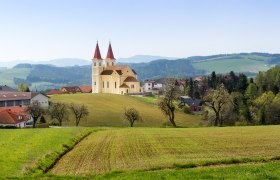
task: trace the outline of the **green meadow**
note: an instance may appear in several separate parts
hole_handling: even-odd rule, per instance
[[[52,129],[48,128],[46,129],[0,129],[0,179],[12,176],[23,176],[26,171],[37,166],[42,161],[40,160],[46,159],[46,156],[49,156],[53,153],[59,154],[63,152],[63,145],[71,145],[75,139],[79,137],[88,130],[85,128],[67,128],[59,129],[61,128]],[[42,162],[47,163],[49,162]]]
[[[167,119],[162,113],[155,103],[157,99],[151,98],[143,98],[111,94],[66,94],[62,95],[56,95],[52,96],[50,100],[53,102],[57,102],[74,103],[80,104],[82,103],[88,106],[90,113],[86,119],[81,122],[81,126],[118,126],[116,127],[125,126],[129,126],[128,122],[124,121],[123,115],[125,107],[126,108],[134,107],[139,111],[143,118],[142,122],[136,122],[134,126],[138,126],[159,127],[166,126],[168,123]],[[178,126],[187,127],[195,127],[200,126],[206,123],[198,116],[184,114],[183,112],[177,111],[175,115],[175,120]],[[69,117],[69,121],[64,124],[66,125],[73,125],[73,117]]]

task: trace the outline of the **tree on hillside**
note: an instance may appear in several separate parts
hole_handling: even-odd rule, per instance
[[[62,122],[67,118],[68,112],[68,108],[67,110],[68,106],[64,103],[59,102],[55,102],[51,104],[49,109],[48,112],[49,115],[51,119],[54,119],[58,121],[60,127],[61,125],[62,127]]]
[[[250,105],[251,105],[256,98],[257,98],[258,94],[258,89],[256,84],[252,82],[251,82],[246,89],[245,93],[244,95],[247,101],[247,104]]]
[[[163,112],[165,116],[167,116],[169,120],[172,124],[175,128],[176,127],[175,118],[175,113],[174,115],[175,109],[175,101],[178,97],[178,90],[176,86],[175,85],[175,81],[173,80],[167,80],[165,84],[164,89],[163,96],[159,99],[158,106],[162,112]]]
[[[30,115],[33,119],[33,128],[35,128],[38,118],[44,114],[45,110],[43,109],[38,101],[35,101],[29,105],[26,109],[26,113]]]
[[[74,115],[75,117],[75,125],[78,126],[82,118],[84,118],[89,115],[89,112],[87,106],[86,106],[82,104],[83,105],[79,105],[72,103],[71,103],[69,107],[70,107],[70,109]]]
[[[210,86],[211,88],[215,89],[217,85],[217,77],[215,72],[214,70],[211,74],[210,81],[211,81]]]
[[[226,107],[232,105],[232,100],[227,90],[224,86],[223,84],[219,85],[218,85],[216,89],[212,89],[208,90],[204,98],[204,99],[206,102],[206,106],[208,106],[213,112],[214,110],[215,117],[214,122],[214,126],[221,126],[224,124],[224,120],[222,117],[221,119],[222,115],[221,113],[226,110],[225,109]]]
[[[125,109],[124,116],[124,118],[128,121],[129,121],[131,127],[133,127],[135,121],[141,121],[142,119],[142,117],[141,117],[139,112],[134,108],[128,108],[130,109]]]
[[[245,93],[243,92],[245,92],[248,85],[248,80],[246,75],[242,73],[239,75],[239,79],[237,83],[237,91],[243,94]]]
[[[18,91],[21,92],[30,92],[29,86],[27,84],[19,83],[18,86]]]

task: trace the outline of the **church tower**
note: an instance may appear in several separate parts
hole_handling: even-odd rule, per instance
[[[116,59],[114,57],[113,50],[112,52],[111,42],[109,42],[108,53],[107,51],[106,62],[106,67],[111,66],[115,66],[116,64]]]
[[[104,66],[103,65],[103,59],[102,59],[99,47],[98,42],[97,42],[95,51],[94,56],[92,60],[93,61],[92,64],[92,93],[100,93],[101,91],[101,78],[100,74],[103,70]]]

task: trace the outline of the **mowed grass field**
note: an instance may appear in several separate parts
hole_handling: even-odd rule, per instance
[[[280,126],[256,126],[254,127],[234,127],[212,128],[117,128],[104,131],[99,131],[88,136],[71,151],[61,158],[49,173],[56,175],[88,175],[109,173],[117,171],[130,172],[137,170],[151,170],[186,167],[219,163],[250,162],[266,160],[280,156]]]
[[[52,96],[50,100],[53,102],[60,102],[81,104],[82,103],[88,106],[90,113],[86,120],[81,121],[81,126],[129,126],[128,122],[124,120],[123,116],[125,108],[135,107],[140,113],[143,119],[142,122],[136,122],[134,126],[147,126],[160,127],[165,125],[168,121],[167,119],[156,105],[140,98],[129,96],[109,94],[65,94],[63,95],[56,95]],[[194,127],[203,125],[205,122],[201,120],[201,118],[197,116],[184,114],[184,113],[177,111],[175,114],[175,120],[178,126],[189,127]],[[73,125],[73,117],[69,117],[70,121],[66,122],[65,125]]]
[[[26,170],[33,167],[43,158],[48,154],[55,152],[60,152],[62,145],[71,142],[73,138],[75,138],[82,134],[87,128],[61,128],[59,129],[0,129],[0,178],[19,176],[23,175]]]

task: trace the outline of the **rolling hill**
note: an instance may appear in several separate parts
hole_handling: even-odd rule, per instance
[[[162,113],[155,104],[146,102],[145,100],[136,97],[111,94],[65,94],[63,95],[55,95],[50,98],[51,102],[59,102],[83,104],[87,105],[89,109],[90,113],[86,120],[81,122],[81,126],[116,126],[120,127],[125,126],[125,127],[130,126],[128,122],[124,121],[123,114],[125,108],[134,107],[138,110],[141,115],[143,119],[142,122],[136,122],[134,126],[146,126],[161,127],[166,125],[168,121],[166,117]],[[175,116],[175,120],[178,126],[189,127],[196,127],[205,124],[200,117],[192,115],[188,115],[181,112],[176,112]],[[73,120],[70,121],[65,123],[65,125],[74,125]],[[73,119],[73,117],[68,118]]]
[[[217,73],[227,73],[233,70],[235,73],[244,73],[250,76],[253,76],[260,71],[268,70],[270,68],[276,65],[280,65],[280,54],[256,53],[241,53],[239,54],[224,54],[208,56],[196,56],[183,59],[171,60],[163,59],[142,63],[127,63],[119,62],[120,65],[128,65],[135,69],[138,74],[138,78],[142,81],[147,79],[151,79],[167,77],[178,77],[183,78],[189,76],[205,75],[210,74],[213,70]],[[9,69],[3,68],[0,69],[0,84],[16,87],[19,82],[29,83],[32,89],[43,90],[53,88],[59,88],[65,85],[87,85],[91,83],[91,65],[79,66],[60,67],[51,65],[33,64],[21,64]],[[90,63],[88,61],[84,63]]]

